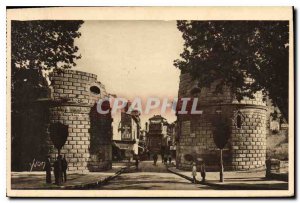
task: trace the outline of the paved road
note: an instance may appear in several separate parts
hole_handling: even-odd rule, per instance
[[[149,161],[144,161],[140,163],[140,168],[138,172],[124,173],[108,183],[108,184],[99,188],[99,189],[104,190],[189,190],[210,189],[215,189],[208,186],[197,184],[193,184],[189,181],[167,171],[165,166],[160,162],[155,166]]]

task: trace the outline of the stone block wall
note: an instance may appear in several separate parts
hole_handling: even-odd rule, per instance
[[[89,134],[90,124],[89,113],[90,109],[89,107],[67,106],[58,106],[50,108],[50,124],[58,122],[68,125],[68,137],[66,142],[61,151],[61,154],[65,155],[68,162],[68,166],[70,171],[77,171],[84,172],[88,171],[87,169],[87,165],[90,158],[89,148],[90,144],[90,132]],[[52,147],[53,150],[51,154],[53,161],[57,155],[57,151]]]
[[[97,76],[93,74],[78,71],[66,70],[63,73],[55,71],[49,77],[51,84],[53,104],[50,108],[50,125],[59,122],[68,125],[68,135],[67,140],[61,151],[62,155],[65,155],[68,162],[69,171],[83,172],[92,171],[99,171],[111,168],[111,140],[112,136],[111,125],[112,120],[110,114],[102,116],[96,112],[96,103],[99,99],[107,96],[104,86],[99,82],[97,80]],[[52,158],[56,158],[57,152],[53,146],[50,154]]]
[[[244,108],[240,110],[245,117],[241,129],[233,128],[232,132],[231,143],[231,151],[233,156],[232,159],[232,168],[235,170],[241,170],[259,168],[265,166],[266,154],[266,129],[267,131],[266,122],[266,109]]]
[[[107,93],[105,89],[104,85],[97,81],[97,75],[89,73],[78,71],[68,70],[64,70],[63,73],[56,71],[52,72],[49,78],[51,83],[51,87],[53,90],[53,95],[52,93],[53,100],[62,100],[64,99],[68,101],[68,103],[74,103],[78,105],[80,104],[93,106],[96,101],[100,98],[107,96]],[[100,94],[93,93],[91,90],[92,87],[95,87],[99,89]]]
[[[191,170],[191,162],[184,157],[189,154],[195,158],[200,158],[204,159],[209,170],[218,170],[220,157],[219,151],[214,143],[212,131],[214,127],[212,123],[212,119],[219,115],[216,110],[220,111],[222,115],[230,120],[231,130],[231,136],[223,152],[223,157],[225,170],[247,170],[257,168],[264,167],[266,154],[266,108],[262,98],[261,92],[257,93],[255,99],[249,99],[245,98],[241,102],[237,102],[234,97],[229,88],[224,88],[223,94],[214,94],[214,83],[211,88],[204,88],[199,92],[195,94],[192,90],[197,87],[197,83],[191,80],[190,74],[181,74],[180,79],[179,93],[178,98],[187,97],[198,97],[198,109],[204,112],[200,115],[177,115],[179,127],[179,135],[177,139],[177,149],[176,162],[179,169]],[[241,119],[241,125],[237,126],[237,119],[238,115]]]

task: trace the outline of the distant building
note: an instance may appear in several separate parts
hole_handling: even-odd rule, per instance
[[[172,123],[168,126],[168,132],[169,136],[168,140],[168,144],[170,152],[170,153],[175,159],[176,155],[176,140],[178,131],[177,128],[177,123],[176,121]]]
[[[121,159],[131,159],[135,158],[133,156],[138,154],[139,143],[140,131],[140,117],[139,119],[140,114],[139,112],[135,110],[130,113],[132,114],[127,114],[126,109],[121,112],[121,119],[118,127],[118,131],[121,135],[121,140],[114,140],[114,144],[120,151],[120,152]]]
[[[169,125],[166,119],[159,115],[155,115],[149,119],[149,129],[147,133],[147,147],[150,152],[151,153],[155,153],[153,152],[159,153],[163,150],[166,150],[168,147],[169,134],[168,133],[168,127]]]
[[[141,130],[140,133],[138,147],[139,147],[138,152],[139,150],[139,154],[141,154],[145,152],[146,152],[146,132],[145,130]]]

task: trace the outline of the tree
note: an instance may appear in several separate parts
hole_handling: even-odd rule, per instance
[[[193,78],[199,81],[199,87],[210,87],[211,83],[218,81],[214,92],[221,93],[224,87],[229,86],[239,102],[244,97],[254,98],[254,94],[258,91],[264,92],[264,99],[270,98],[274,106],[278,107],[283,117],[288,121],[288,89],[289,27],[288,21],[177,21],[177,28],[183,33],[184,45],[184,50],[181,54],[181,59],[174,60],[174,65],[184,73],[190,73]],[[250,83],[247,78],[254,79]]]
[[[225,118],[220,115],[216,116],[218,117],[213,118],[212,122],[213,126],[213,139],[215,144],[220,150],[220,182],[224,182],[224,178],[223,174],[224,172],[223,159],[223,150],[227,143],[230,137],[231,133],[230,125],[228,119]]]
[[[48,119],[48,115],[47,108],[40,103],[32,103],[39,98],[47,97],[48,91],[48,83],[44,74],[54,69],[64,70],[76,65],[75,60],[80,58],[78,52],[78,48],[73,41],[81,35],[79,29],[84,21],[43,21],[39,20],[37,21],[11,21],[11,28],[11,97],[12,109],[11,113],[12,129],[12,170],[24,170],[28,161],[33,157],[43,159],[45,154],[48,153],[46,135]]]
[[[11,57],[12,79],[12,102],[18,101],[19,102],[29,99],[34,99],[39,96],[39,90],[47,84],[43,76],[42,70],[48,71],[54,69],[66,69],[76,65],[75,60],[81,57],[77,52],[78,51],[78,47],[74,45],[74,39],[80,37],[81,33],[78,31],[83,21],[58,21],[54,20],[48,21],[43,21],[40,20],[36,21],[12,21],[11,26]],[[28,89],[31,89],[29,91],[23,91]]]

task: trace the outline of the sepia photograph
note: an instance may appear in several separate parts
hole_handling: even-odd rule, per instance
[[[101,7],[15,8],[7,7],[7,196],[12,197],[294,197],[294,179],[294,48],[293,7]]]

